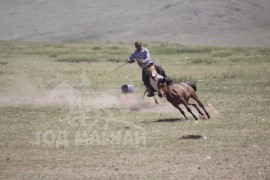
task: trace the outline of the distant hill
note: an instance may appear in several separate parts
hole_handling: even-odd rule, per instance
[[[270,0],[165,0],[75,0],[0,0],[0,39],[7,40],[46,41],[100,41],[123,42],[132,42],[138,39],[145,42],[150,41],[166,41],[189,45],[193,44],[204,45],[237,46],[270,46]]]

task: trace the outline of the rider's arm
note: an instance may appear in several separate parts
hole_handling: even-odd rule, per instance
[[[149,62],[153,62],[152,61],[150,57],[150,53],[148,49],[145,49],[145,54],[146,58],[143,62],[144,64],[148,64]]]
[[[151,60],[150,55],[150,54],[149,50],[145,49],[146,53],[146,59],[144,60],[148,60],[146,61]]]
[[[127,60],[128,63],[132,63],[134,60],[135,59],[134,52],[133,52]]]

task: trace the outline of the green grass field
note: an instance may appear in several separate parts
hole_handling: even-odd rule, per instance
[[[270,179],[270,125],[269,121],[270,91],[270,48],[230,48],[195,46],[185,46],[160,42],[152,42],[145,45],[150,51],[152,59],[163,66],[176,83],[190,80],[197,83],[199,97],[209,110],[212,119],[186,122],[181,114],[167,102],[155,105],[152,98],[142,98],[144,87],[141,81],[141,71],[136,64],[127,65],[115,71],[114,69],[123,63],[134,49],[133,45],[121,43],[116,44],[106,43],[107,44],[89,42],[72,44],[52,43],[39,43],[0,41],[0,150],[0,179],[168,179]],[[136,89],[134,96],[121,96],[121,85],[133,83]],[[186,135],[202,135],[203,139],[181,139]]]

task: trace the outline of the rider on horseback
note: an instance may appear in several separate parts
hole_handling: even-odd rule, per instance
[[[136,50],[132,53],[128,59],[127,58],[128,63],[132,63],[140,60],[141,64],[142,72],[142,79],[146,88],[148,92],[148,97],[154,96],[154,89],[151,87],[148,75],[147,74],[147,70],[146,72],[145,68],[149,68],[150,66],[155,65],[155,67],[158,73],[166,78],[167,77],[165,72],[163,68],[160,66],[154,64],[154,61],[151,60],[149,50],[145,48],[142,47],[142,43],[140,41],[136,41],[135,44],[135,46]],[[169,85],[171,82],[171,80],[169,80]]]

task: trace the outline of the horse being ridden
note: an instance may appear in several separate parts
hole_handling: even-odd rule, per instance
[[[143,60],[137,60],[138,65],[140,66],[147,77],[145,78],[148,78],[149,84],[152,92],[155,99],[155,103],[158,104],[159,102],[156,96],[156,92],[159,92],[158,85],[159,80],[165,78],[167,78],[161,75],[162,74],[157,73],[156,66],[155,64],[150,64],[149,66],[145,66],[143,63]],[[146,90],[144,94],[145,96],[145,94],[147,90]],[[170,83],[172,82],[167,82]]]
[[[138,41],[135,42],[135,47],[136,49],[130,56],[127,60],[128,63],[132,63],[136,61],[137,61],[139,65],[142,69],[142,79],[146,88],[148,92],[148,97],[154,96],[154,90],[151,86],[150,82],[149,77],[146,70],[144,70],[148,68],[153,65],[154,65],[154,61],[150,59],[150,54],[148,49],[142,47],[142,43]],[[166,77],[165,71],[160,66],[156,66],[155,64],[155,67],[159,73],[165,77]]]
[[[156,91],[154,92],[159,92],[158,85],[159,80],[165,78],[164,76],[158,73],[156,69],[156,65],[154,64],[152,65],[148,68],[146,69],[148,76],[151,87]]]
[[[199,120],[198,119],[193,113],[190,107],[188,106],[190,105],[194,106],[197,110],[199,112],[200,116],[204,116],[204,115],[200,110],[195,103],[189,102],[190,98],[194,99],[204,111],[208,118],[210,119],[210,115],[209,114],[204,107],[204,106],[199,99],[196,93],[196,89],[197,89],[195,84],[190,82],[177,84],[169,85],[167,84],[165,79],[161,79],[158,83],[158,88],[161,95],[162,96],[166,95],[166,99],[176,108],[181,112],[188,122],[188,120],[189,120],[185,114],[185,112],[181,109],[179,105],[182,104],[184,105],[189,113],[191,113],[195,120]]]

